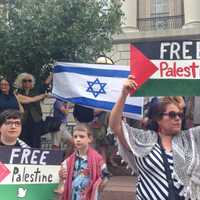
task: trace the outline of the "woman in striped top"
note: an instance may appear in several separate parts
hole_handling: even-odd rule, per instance
[[[109,124],[112,131],[118,138],[118,150],[124,161],[126,161],[133,170],[137,169],[138,173],[138,177],[136,197],[137,200],[173,200],[192,199],[196,200],[200,199],[200,126],[186,131],[181,131],[181,125],[183,114],[177,104],[169,98],[163,98],[157,105],[152,116],[152,121],[154,124],[154,131],[138,129],[131,127],[122,121],[122,113],[125,101],[131,89],[137,86],[133,76],[129,76],[123,87],[121,94],[111,113]]]

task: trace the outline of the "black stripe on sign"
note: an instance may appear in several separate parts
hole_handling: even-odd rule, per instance
[[[145,56],[151,60],[187,60],[200,59],[200,41],[194,40],[187,40],[167,41],[162,40],[164,41],[160,41],[140,42],[136,42],[132,43],[132,45],[142,52]],[[161,46],[163,46],[163,51],[161,50]]]

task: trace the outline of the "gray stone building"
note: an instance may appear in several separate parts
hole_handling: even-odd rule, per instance
[[[129,65],[129,60],[130,56],[129,49],[129,44],[138,41],[146,41],[184,39],[200,39],[200,14],[199,10],[200,2],[199,0],[122,0],[122,9],[124,13],[122,31],[122,33],[114,36],[114,40],[112,52],[109,55],[113,60],[116,64]]]

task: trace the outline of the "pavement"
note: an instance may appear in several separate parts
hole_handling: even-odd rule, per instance
[[[102,200],[135,200],[136,189],[135,184],[136,186],[136,177],[134,176],[113,176],[108,182],[105,188],[101,197]]]

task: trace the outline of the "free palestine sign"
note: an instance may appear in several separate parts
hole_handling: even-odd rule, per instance
[[[60,164],[63,159],[63,152],[59,151],[47,150],[24,148],[16,148],[0,147],[0,192],[1,196],[0,199],[5,200],[52,200],[56,198],[54,191],[57,187],[59,180],[58,172],[60,168]]]
[[[136,91],[134,91],[134,96],[179,96],[177,95],[186,96],[200,96],[200,41],[188,40],[180,40],[178,41],[164,41],[142,42],[131,44],[130,49],[130,58],[131,72],[135,77],[135,79],[138,84]]]

